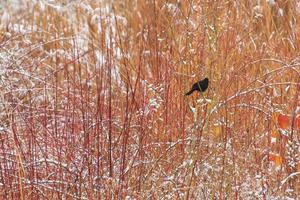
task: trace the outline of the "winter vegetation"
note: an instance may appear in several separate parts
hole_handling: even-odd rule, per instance
[[[0,199],[202,199],[228,199],[297,200],[300,193],[300,0],[181,0],[125,0],[95,1],[91,0],[57,1],[0,0]],[[208,90],[203,93],[195,92],[189,96],[184,95],[193,84],[205,77],[210,79]]]

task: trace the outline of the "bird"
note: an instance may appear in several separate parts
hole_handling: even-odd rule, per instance
[[[208,78],[204,78],[204,79],[197,82],[193,84],[193,85],[190,91],[185,94],[187,96],[191,94],[195,91],[203,92],[208,88],[209,80]]]

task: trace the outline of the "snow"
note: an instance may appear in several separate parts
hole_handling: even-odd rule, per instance
[[[294,98],[284,94],[295,91],[299,83],[295,81],[268,82],[268,78],[278,71],[292,69],[283,60],[270,58],[252,61],[244,66],[246,71],[257,64],[270,69],[275,62],[281,67],[260,76],[249,78],[250,84],[242,86],[237,82],[235,89],[229,88],[224,96],[218,97],[219,87],[215,82],[209,92],[195,98],[183,98],[181,88],[185,87],[186,78],[196,78],[199,74],[191,70],[193,65],[200,60],[197,36],[201,35],[199,21],[205,20],[207,31],[205,37],[210,42],[235,30],[224,21],[219,27],[214,24],[230,19],[230,13],[224,12],[221,17],[217,15],[213,24],[206,19],[201,6],[192,4],[189,11],[192,17],[188,17],[182,7],[184,2],[158,4],[156,12],[166,12],[162,19],[167,20],[177,19],[166,31],[156,35],[158,47],[150,48],[153,44],[148,45],[147,39],[165,26],[148,27],[147,21],[137,27],[135,31],[125,29],[131,26],[130,13],[115,15],[112,7],[86,1],[33,1],[27,9],[30,14],[36,5],[43,12],[50,10],[62,21],[66,20],[66,27],[50,33],[55,26],[50,15],[46,18],[49,30],[43,30],[33,21],[29,23],[26,18],[15,20],[16,12],[24,12],[23,5],[13,1],[8,1],[0,7],[1,38],[0,59],[0,99],[0,156],[1,172],[0,191],[9,190],[7,186],[13,186],[15,191],[24,185],[24,189],[33,188],[37,191],[61,194],[62,198],[89,199],[91,194],[110,195],[114,199],[116,190],[126,199],[152,198],[179,199],[187,198],[189,192],[190,199],[231,198],[234,193],[238,193],[240,199],[294,199],[288,195],[297,191],[287,187],[289,181],[299,176],[299,171],[288,173],[287,168],[296,168],[299,161],[297,154],[300,150],[299,143],[289,140],[284,149],[286,164],[278,166],[268,160],[269,153],[280,156],[276,146],[281,140],[271,137],[271,146],[268,146],[271,129],[277,128],[272,117],[275,108],[283,108],[282,112],[289,109],[289,103],[282,105],[271,98],[279,98],[283,101]],[[261,48],[252,32],[249,39],[238,31],[232,39],[233,43],[238,43],[238,53],[243,54],[249,42],[257,51]],[[173,46],[172,30],[183,25],[187,28],[184,37],[177,40],[188,45]],[[221,71],[222,81],[230,81],[236,69],[238,61],[231,62],[231,58],[225,61],[229,66],[228,71]],[[162,62],[157,78],[151,71],[152,63],[148,62],[154,54],[158,55],[157,62]],[[213,42],[207,53],[205,48],[203,65],[211,61],[211,52],[219,54],[218,46]],[[249,11],[257,18],[264,16],[262,4],[251,4]],[[223,126],[227,130],[213,138],[211,129],[215,126]],[[210,72],[215,80],[220,75],[216,71],[219,63],[214,62]],[[291,135],[291,130],[278,129],[281,135],[287,137]],[[266,6],[275,8],[276,1],[268,0]],[[134,15],[142,21],[145,13],[139,12]],[[279,8],[277,13],[279,17],[285,16],[285,11]],[[95,27],[93,40],[91,40],[90,26]],[[232,4],[237,10],[241,3],[236,1]],[[39,20],[39,13],[35,12],[33,20]],[[299,70],[297,62],[293,67],[294,72]],[[261,45],[268,49],[270,43],[266,42]],[[139,49],[139,57],[131,49]],[[141,65],[143,72],[138,72],[137,65]],[[48,47],[53,43],[58,44],[57,48]],[[111,85],[107,82],[111,71]],[[112,90],[112,95],[108,94],[109,85]],[[271,96],[264,97],[269,89]],[[113,175],[108,171],[112,164]],[[130,73],[124,79],[124,71]],[[141,7],[150,5],[145,1]],[[270,40],[277,35],[271,33]],[[300,105],[294,111],[299,113]],[[154,48],[169,49],[158,51]],[[80,12],[82,16],[77,16],[75,12]],[[165,64],[172,66],[167,70]],[[5,8],[10,12],[2,12]],[[111,138],[111,146],[107,143]],[[116,22],[120,27],[117,31]],[[243,13],[237,13],[237,18]],[[69,31],[69,36],[63,35]],[[242,113],[239,119],[238,111]],[[120,7],[125,6],[120,2]],[[124,59],[128,65],[124,65]]]

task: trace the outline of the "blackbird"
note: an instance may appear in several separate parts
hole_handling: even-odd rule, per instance
[[[204,92],[208,87],[209,82],[208,78],[204,78],[206,79],[201,80],[198,82],[194,83],[191,90],[184,95],[189,95],[193,93],[195,91]]]

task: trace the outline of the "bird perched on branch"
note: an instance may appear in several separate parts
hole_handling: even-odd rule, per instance
[[[195,91],[204,92],[208,87],[209,82],[208,78],[204,78],[206,79],[201,80],[198,82],[194,83],[191,90],[184,95],[189,95],[193,93]]]

